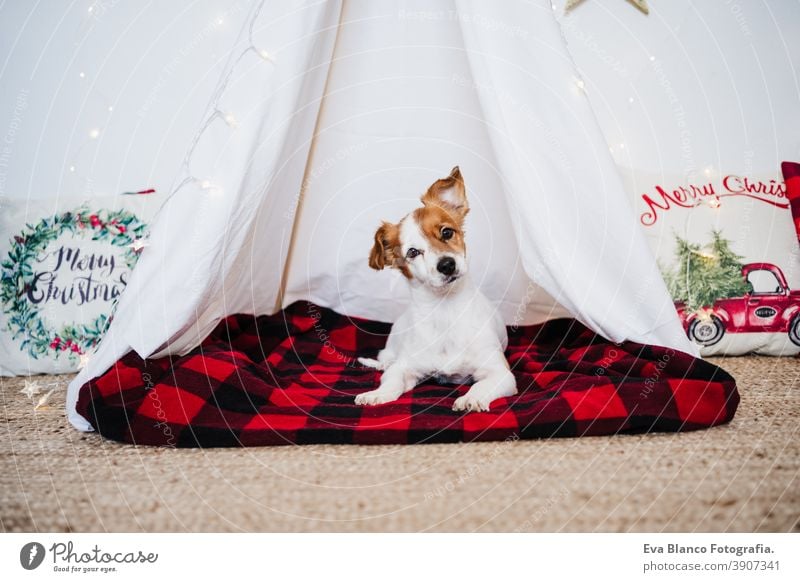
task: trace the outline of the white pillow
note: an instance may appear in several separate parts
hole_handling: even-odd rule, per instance
[[[629,172],[625,177],[630,191],[635,193],[634,208],[675,300],[689,337],[701,346],[701,355],[738,355],[748,353],[771,355],[794,355],[800,352],[800,261],[800,249],[784,184],[779,176],[757,176],[731,172],[715,177],[706,177],[687,183],[679,177],[655,178]],[[677,249],[682,240],[688,243],[683,255],[692,257],[691,261],[681,260]],[[731,263],[735,266],[726,270],[724,256],[731,257],[725,251],[737,256]],[[697,305],[705,297],[713,297],[704,308]],[[718,243],[714,246],[715,231]]]
[[[0,376],[74,372],[78,369],[82,354],[91,351],[103,335],[119,294],[123,291],[140,253],[148,223],[161,203],[160,198],[150,195],[96,197],[89,199],[18,200],[0,197]]]

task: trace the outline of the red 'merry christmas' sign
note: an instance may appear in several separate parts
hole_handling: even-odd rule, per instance
[[[722,198],[744,196],[781,208],[788,208],[789,204],[786,194],[786,187],[784,183],[773,180],[766,182],[736,175],[726,175],[722,180],[718,189],[713,182],[698,185],[694,184],[673,188],[668,190],[659,185],[655,185],[656,195],[642,194],[641,198],[648,208],[640,216],[641,223],[646,226],[653,226],[658,220],[660,212],[666,212],[675,207],[691,208],[706,201],[713,207],[720,206]]]

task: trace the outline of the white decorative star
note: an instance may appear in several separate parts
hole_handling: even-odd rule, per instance
[[[649,14],[649,8],[646,0],[628,0],[628,2],[632,4],[642,12],[645,14]],[[565,6],[565,12],[569,11],[579,4],[585,0],[567,0]]]
[[[41,387],[38,381],[26,379],[25,381],[24,388],[19,392],[26,396],[30,399],[41,392]]]

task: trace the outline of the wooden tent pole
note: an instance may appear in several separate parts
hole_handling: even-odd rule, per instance
[[[304,170],[297,203],[293,220],[289,246],[286,255],[275,305],[275,312],[281,311],[288,283],[290,266],[296,239],[299,221],[305,199],[305,195],[310,173],[312,169],[316,142],[323,114],[323,110],[333,69],[339,41],[339,35],[345,10],[345,0],[341,0],[340,14],[337,26],[329,68],[327,72],[320,104],[315,123],[308,155]]]

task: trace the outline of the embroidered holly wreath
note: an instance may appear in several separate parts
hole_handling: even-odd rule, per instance
[[[50,353],[58,357],[63,354],[73,359],[90,350],[98,343],[110,322],[110,312],[101,314],[90,322],[83,324],[66,324],[57,329],[50,329],[42,315],[42,309],[36,298],[42,294],[39,275],[34,271],[33,263],[40,260],[49,245],[65,234],[79,235],[92,241],[105,242],[125,249],[122,257],[128,269],[133,269],[138,259],[137,245],[133,242],[144,237],[147,226],[128,210],[98,210],[94,212],[84,205],[73,211],[45,218],[33,226],[28,224],[22,232],[13,238],[8,256],[0,264],[0,302],[4,313],[8,318],[8,328],[14,339],[21,338],[20,349],[28,352],[31,357],[38,358]],[[116,294],[113,298],[112,309],[116,302]]]

